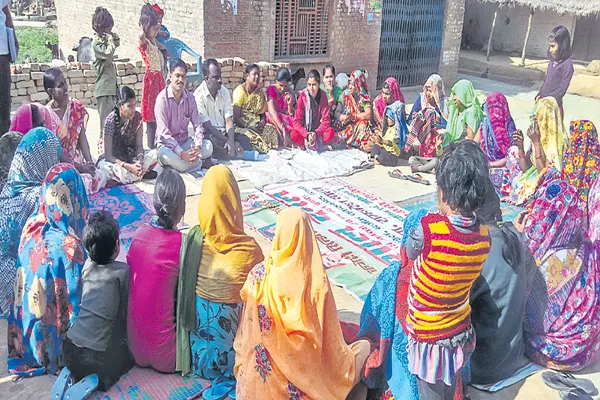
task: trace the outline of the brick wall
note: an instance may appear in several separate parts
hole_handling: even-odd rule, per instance
[[[465,11],[465,4],[464,0],[446,0],[444,24],[444,32],[442,42],[442,53],[440,57],[440,62],[439,73],[443,80],[445,85],[449,89],[453,85],[456,80],[457,75],[461,41],[463,26],[463,22]]]
[[[497,19],[492,41],[492,49],[500,52],[521,54],[528,24],[529,14],[529,8],[520,6],[512,7],[497,8],[495,4],[467,2],[464,23],[465,38],[470,42],[473,50],[481,50],[488,40],[494,13],[498,9]],[[532,27],[526,53],[529,56],[545,58],[547,54],[548,44],[548,35],[553,28],[559,25],[563,25],[568,28],[573,36],[576,17],[567,14],[562,15],[552,11],[544,11],[537,9],[532,20]]]
[[[92,67],[89,63],[57,63],[55,64],[37,64],[15,65],[11,66],[11,96],[13,105],[17,107],[22,104],[33,102],[46,102],[48,98],[43,86],[43,73],[53,66],[61,69],[67,79],[70,95],[78,99],[85,105],[95,105],[96,103],[93,92],[96,74]],[[118,79],[118,84],[131,87],[136,93],[137,99],[141,99],[145,67],[141,61],[123,63],[116,63]],[[222,67],[223,85],[232,90],[240,83],[245,71],[246,61],[240,58],[225,58],[219,60]],[[263,86],[265,87],[275,82],[275,73],[277,69],[283,66],[289,67],[289,64],[281,63],[259,62],[261,69]],[[198,85],[197,83],[189,88],[193,91]],[[197,66],[193,65],[192,70]]]

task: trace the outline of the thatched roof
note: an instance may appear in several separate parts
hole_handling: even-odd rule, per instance
[[[531,7],[535,9],[550,10],[562,14],[570,14],[578,16],[583,16],[595,14],[600,14],[600,0],[476,0],[480,2],[497,3],[502,7],[507,6],[520,6]]]

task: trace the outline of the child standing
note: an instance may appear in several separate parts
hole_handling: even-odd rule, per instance
[[[147,126],[147,133],[148,147],[152,149],[156,148],[155,138],[157,127],[154,110],[158,94],[165,88],[164,67],[164,59],[157,42],[156,38],[160,30],[157,13],[150,4],[145,4],[141,9],[140,25],[142,32],[140,39],[139,49],[146,67],[146,72],[144,76],[141,106],[142,117]]]
[[[156,2],[152,6],[156,13],[160,27],[159,33],[157,35],[156,40],[158,44],[160,50],[163,55],[164,62],[163,69],[163,74],[166,79],[168,73],[167,69],[168,53],[166,47],[166,41],[170,39],[170,33],[168,29],[163,24],[163,20],[165,12]]]
[[[71,328],[67,331],[62,350],[66,367],[70,370],[72,377],[76,382],[91,374],[97,374],[99,379],[98,390],[107,391],[132,365],[132,359],[128,348],[126,331],[129,289],[130,270],[127,264],[115,261],[120,251],[119,226],[109,211],[91,213],[84,231],[83,243],[90,256],[82,270],[82,295],[79,314]]]
[[[424,216],[419,226],[409,231],[406,246],[407,255],[414,263],[408,294],[408,313],[406,318],[408,334],[408,369],[416,376],[421,399],[452,399],[456,390],[459,371],[467,362],[475,347],[475,333],[471,324],[469,296],[472,284],[478,277],[489,252],[491,244],[487,226],[480,223],[474,213],[485,201],[486,183],[489,179],[486,158],[476,142],[464,141],[449,146],[441,157],[436,171],[439,213],[431,213]]]
[[[96,79],[94,89],[100,120],[100,132],[102,137],[104,126],[104,122],[109,113],[114,109],[116,101],[117,81],[117,74],[114,62],[114,56],[116,48],[120,46],[120,39],[118,35],[112,31],[114,25],[114,21],[112,16],[106,8],[98,7],[94,13],[92,23],[95,33],[92,45],[94,58],[93,64],[96,74]]]
[[[548,68],[544,82],[536,98],[536,102],[540,99],[546,97],[554,97],[558,104],[564,120],[563,98],[570,84],[574,71],[573,62],[571,56],[571,41],[570,34],[567,28],[563,26],[557,26],[551,32],[549,36],[549,47],[548,51],[549,63]]]

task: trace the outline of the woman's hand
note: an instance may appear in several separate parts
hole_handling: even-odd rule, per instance
[[[517,147],[519,155],[525,155],[524,146],[524,139],[523,134],[521,130],[518,130],[513,133],[513,144]]]
[[[527,134],[534,144],[540,143],[541,137],[540,131],[538,125],[537,120],[534,116],[532,123],[528,129]]]
[[[288,93],[286,93],[284,99],[286,104],[289,106],[292,104],[292,100],[293,100],[291,95],[288,91]]]
[[[141,163],[136,162],[135,164],[125,163],[122,164],[122,167],[134,175],[139,176],[140,176],[142,172],[142,168]]]
[[[515,220],[514,224],[515,228],[521,233],[524,233],[527,222],[528,221],[529,211],[525,210],[520,213],[519,214]]]
[[[307,136],[307,140],[309,145],[313,147],[316,141],[316,133],[314,132],[309,132]]]

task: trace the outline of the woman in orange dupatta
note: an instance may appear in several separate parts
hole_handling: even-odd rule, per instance
[[[362,340],[348,346],[344,341],[335,303],[309,217],[301,208],[293,207],[284,210],[279,214],[271,253],[265,262],[252,270],[241,292],[244,307],[234,345],[236,353],[235,373],[237,381],[237,399],[252,399],[258,396],[262,399],[345,399],[359,381],[362,368],[370,349],[368,342]],[[360,391],[355,390],[352,397]]]

